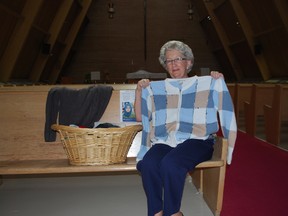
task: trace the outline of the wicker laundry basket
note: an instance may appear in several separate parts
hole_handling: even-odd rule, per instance
[[[120,128],[97,128],[93,129],[89,128],[77,128],[68,126],[53,124],[51,129],[58,131],[60,135],[61,140],[68,157],[69,161],[71,165],[106,165],[125,162],[129,149],[132,143],[134,138],[138,132],[142,130],[142,125],[133,125]]]

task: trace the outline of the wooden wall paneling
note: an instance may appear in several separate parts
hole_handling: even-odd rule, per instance
[[[241,22],[234,12],[232,5],[231,5],[233,1],[229,2],[230,1],[226,1],[217,8],[215,9],[215,13],[217,17],[223,26],[229,40],[229,45],[232,52],[234,56],[237,60],[240,68],[242,72],[243,78],[241,81],[247,80],[248,79],[261,77],[261,73],[259,73],[258,65],[256,63],[251,49],[255,47],[250,48],[249,43],[247,44],[246,35],[244,30],[246,24],[242,25],[242,19]],[[226,18],[229,17],[229,19]]]
[[[33,24],[39,28],[43,29],[43,31],[48,32],[49,32],[49,29],[52,23],[55,22],[57,12],[61,6],[65,1],[66,0],[56,1],[46,1],[48,0],[44,1],[40,8],[39,8],[37,16],[36,16]],[[70,1],[71,3],[71,0]],[[69,10],[69,7],[68,8]]]
[[[240,25],[239,21],[229,1],[225,1],[225,2],[214,9],[214,12],[222,27],[226,34],[229,41],[228,43],[231,44],[239,42],[245,40],[245,36],[243,30]]]
[[[189,19],[187,12],[190,1],[186,0],[184,3],[180,4],[176,1],[170,0],[165,1],[147,1],[147,46],[148,58],[146,64],[146,70],[154,72],[166,72],[160,65],[158,60],[159,54],[160,49],[163,44],[170,40],[180,40],[188,44],[192,49],[196,57],[197,44],[193,42],[197,36],[196,31],[193,38],[192,34],[193,30],[193,21]],[[177,31],[174,30],[177,29]]]
[[[66,16],[65,15],[65,20],[58,35],[57,36],[57,41],[63,42],[64,44],[73,26],[83,7],[80,3],[79,5],[79,1],[72,1],[72,3],[70,7]]]
[[[209,20],[208,16],[206,17],[200,21],[201,26],[203,29],[205,33],[207,38],[207,42],[208,44],[211,48],[214,51],[218,50],[223,49],[223,46],[219,37],[217,33],[217,31],[214,26],[210,19]]]
[[[0,2],[0,21],[1,19],[3,21],[0,26],[0,60],[4,53],[6,48],[9,43],[10,37],[12,36],[13,32],[16,27],[17,23],[20,22],[23,18],[21,15],[13,11],[12,11],[4,5],[3,4],[2,6]]]
[[[181,4],[176,1],[171,0],[167,1],[148,1],[147,6],[147,42],[148,58],[146,64],[146,70],[154,72],[166,72],[159,63],[158,59],[161,46],[169,40],[179,40],[188,44],[191,48],[195,56],[195,60],[191,74],[199,74],[201,68],[207,67],[216,70],[220,70],[221,68],[209,49],[205,40],[205,35],[199,25],[196,15],[194,16],[194,20],[189,20],[187,12],[190,1],[185,1]],[[160,9],[161,10],[166,12],[159,13]]]
[[[18,15],[15,16],[17,16],[21,13],[27,1],[28,0],[12,0],[14,1],[8,0],[1,0],[0,6],[1,5],[9,9],[9,11],[13,11],[13,12]]]
[[[208,11],[206,7],[203,3],[203,0],[191,0],[192,3],[195,8],[195,14],[196,12],[198,16],[200,21],[205,19],[209,15]]]
[[[244,0],[242,1],[231,1],[235,8],[239,8],[236,11],[239,17],[242,18],[241,25],[243,24],[249,45],[252,51],[254,50],[254,56],[262,75],[263,79],[287,77],[287,72],[288,68],[287,66],[288,58],[286,53],[288,52],[288,44],[287,39],[288,35],[287,28],[287,21],[288,5],[287,1],[278,0],[276,1],[265,1],[265,2],[258,0],[254,1]]]
[[[234,0],[229,1],[231,2],[232,7],[236,14],[243,31],[245,35],[245,38],[248,44],[250,49],[250,53],[254,53],[254,58],[261,73],[263,80],[267,80],[271,77],[271,73],[266,60],[263,55],[257,53],[256,54],[254,49],[255,47],[254,34],[248,19],[239,2],[240,1]],[[259,1],[259,6],[263,3],[261,0],[261,4]],[[259,19],[259,17],[255,17],[255,19]]]
[[[65,15],[65,10],[59,14],[62,6],[66,4],[66,12],[73,10],[69,8],[69,4],[77,5],[82,9],[82,1],[67,0],[57,1],[37,1],[37,5],[33,0],[0,0],[0,18],[3,22],[0,28],[0,78],[2,82],[12,81],[19,78],[35,82],[50,79],[51,72],[59,70],[57,79],[63,75],[79,77],[79,82],[83,82],[85,75],[93,71],[101,71],[103,78],[107,73],[112,82],[124,82],[126,73],[144,69],[153,72],[165,72],[157,60],[160,46],[168,40],[173,39],[185,40],[195,52],[196,60],[192,73],[197,73],[201,67],[219,68],[227,78],[232,74],[230,80],[242,81],[260,76],[263,80],[279,78],[286,79],[288,67],[288,30],[288,4],[287,0],[264,1],[260,0],[208,0],[187,0],[179,2],[173,0],[161,1],[125,0],[114,2],[116,12],[113,19],[108,19],[108,4],[106,0],[91,1],[94,6],[86,20],[91,21],[72,50],[67,47],[65,40],[73,22],[73,17],[78,17],[77,13],[65,20],[65,24],[60,21]],[[70,50],[67,54],[56,53],[50,62],[50,55],[42,55],[40,40],[51,43],[51,50],[65,52]],[[188,20],[188,5],[193,2],[194,20]],[[146,38],[144,34],[144,1],[147,5]],[[199,27],[198,19],[206,33],[206,37]],[[55,56],[61,56],[66,55],[65,58],[55,60]],[[253,66],[244,66],[245,71],[243,71],[243,61]],[[56,40],[59,40],[54,50],[53,48]],[[50,68],[54,62],[56,70]],[[33,46],[31,50],[27,48],[28,44]],[[31,34],[35,41],[29,38]],[[240,25],[233,25],[239,21]],[[60,43],[63,49],[59,49]],[[212,48],[212,54],[208,48]]]
[[[216,6],[214,7],[217,7],[224,3],[226,0],[203,0],[206,1],[210,2],[208,1],[212,2],[214,2],[212,3]]]
[[[237,80],[237,79],[234,73],[233,68],[226,54],[221,41],[215,28],[213,24],[207,15],[204,19],[200,20],[200,24],[203,30],[206,35],[206,38],[207,42],[206,42],[212,51],[219,64],[221,65],[221,71],[224,75],[225,76],[225,80],[232,82]]]
[[[19,25],[11,36],[8,44],[4,54],[2,56],[0,63],[0,69],[2,73],[0,75],[0,80],[4,81],[4,82],[8,81],[11,77],[13,69],[17,61],[19,55],[29,33],[35,17],[36,16],[40,6],[41,6],[43,0],[36,1],[32,0],[27,0],[24,8],[22,12],[22,16],[24,17],[23,22],[19,23]]]
[[[119,2],[115,2],[115,9],[116,11],[114,19],[108,19],[107,15],[103,18],[99,20],[109,25],[103,28],[104,32],[102,33],[98,31],[100,37],[97,45],[100,49],[97,56],[97,65],[106,81],[114,83],[122,83],[126,81],[126,73],[134,72],[140,69],[145,69],[145,37],[144,32],[147,31],[147,23],[145,27],[145,19],[144,0],[132,1],[126,0]],[[107,8],[107,2],[105,2],[105,8]],[[147,46],[146,48],[146,60],[147,58]],[[99,44],[102,40],[104,44]],[[105,10],[105,14],[107,14],[107,10]],[[147,4],[146,9],[147,11]]]
[[[271,77],[273,78],[277,78],[281,79],[281,77],[285,79],[287,77],[288,65],[288,39],[287,41],[288,36],[288,32],[285,28],[281,28],[267,34],[264,34],[258,37],[257,38],[258,42],[259,40],[262,47],[263,47],[261,56],[262,55],[265,59],[267,63],[267,64],[271,71]]]
[[[59,69],[61,66],[60,62],[59,61],[59,57],[65,48],[66,46],[66,44],[62,43],[63,42],[56,41],[53,46],[51,53],[53,53],[53,55],[50,55],[48,59],[45,64],[45,66],[42,72],[41,73],[40,81],[45,83],[49,83],[49,78],[52,70],[55,68]]]
[[[82,7],[78,15],[75,19],[74,23],[71,23],[71,27],[67,33],[65,39],[65,43],[66,45],[59,57],[57,67],[54,67],[50,74],[49,79],[49,83],[56,83],[57,80],[61,70],[69,53],[75,39],[78,33],[85,16],[86,16],[88,10],[90,6],[92,0],[83,0],[82,3]],[[73,2],[74,4],[76,3],[74,2]]]
[[[129,0],[114,2],[115,15],[113,19],[109,19],[108,14],[108,2],[105,0],[100,0],[98,1],[93,1],[87,15],[89,22],[77,43],[73,48],[74,55],[64,69],[63,73],[77,79],[81,82],[85,79],[85,75],[90,73],[92,71],[101,71],[101,79],[107,83],[114,82],[121,83],[125,81],[126,77],[126,73],[136,71],[145,66],[143,49],[144,51],[144,18],[143,1],[139,0],[129,1]]]
[[[229,42],[227,34],[226,35],[225,30],[221,24],[218,18],[214,12],[214,5],[210,2],[203,2],[208,10],[209,16],[211,19],[211,21],[215,27],[215,28],[223,46],[225,52],[229,61],[231,64],[236,77],[237,77],[237,80],[241,80],[243,78],[243,74],[240,68],[236,59],[231,51],[230,47],[229,46]]]
[[[37,28],[32,27],[29,32],[23,45],[21,51],[20,49],[19,54],[16,62],[11,75],[10,79],[15,80],[29,80],[29,75],[31,72],[34,64],[37,58],[37,57],[41,51],[41,45],[43,40],[47,37],[47,33],[42,31]]]
[[[261,73],[256,62],[255,61],[253,53],[251,53],[251,50],[249,46],[246,41],[241,41],[241,42],[231,45],[230,48],[238,62],[242,72],[243,72],[243,77],[241,81],[244,82],[249,81],[247,82],[255,81],[255,82],[259,81],[263,81],[263,79],[261,75]]]
[[[188,11],[189,0],[178,2],[173,0],[163,1],[147,1],[146,13],[146,41],[145,43],[144,29],[145,19],[143,0],[129,0],[114,2],[115,12],[113,19],[108,19],[107,6],[107,1],[100,0],[98,1],[93,1],[88,13],[89,22],[76,46],[73,46],[73,50],[74,56],[70,58],[70,64],[67,63],[63,72],[66,75],[77,77],[80,81],[88,73],[92,71],[100,71],[102,76],[108,74],[110,78],[109,82],[117,82],[121,83],[126,81],[126,73],[134,72],[141,69],[156,73],[165,71],[159,63],[158,59],[161,46],[169,40],[174,39],[182,40],[190,45],[195,55],[196,59],[192,74],[197,73],[201,67],[208,67],[212,69],[217,69],[221,68],[215,57],[207,45],[205,35],[198,22],[197,14],[196,13],[193,20],[189,20]],[[145,57],[145,48],[146,50],[146,60]]]
[[[288,18],[287,14],[288,8],[288,2],[285,0],[276,0],[274,1],[277,9],[284,25],[286,29],[286,32],[288,32]]]
[[[42,46],[44,43],[48,44],[51,48],[50,53],[44,53],[40,51],[34,64],[30,74],[29,79],[34,82],[39,82],[42,73],[49,58],[53,55],[52,50],[56,42],[56,40],[64,24],[65,20],[72,5],[73,1],[69,0],[64,0],[61,5],[58,1],[56,1],[57,3],[54,7],[50,8],[54,11],[50,11],[49,19],[47,21],[43,21],[43,25],[47,26],[45,29],[47,28],[47,32],[49,33],[49,37],[47,38],[43,38],[43,41],[41,42]],[[54,16],[51,16],[51,13],[54,13]],[[53,18],[52,22],[50,21],[51,17]],[[55,6],[59,6],[56,9]]]
[[[236,82],[237,80],[236,73],[235,75],[234,70],[224,49],[217,49],[219,50],[214,50],[213,52],[216,58],[223,69],[223,71],[221,71],[223,74],[226,80],[230,82]]]
[[[240,7],[239,12],[243,11],[244,15],[249,22],[250,27],[255,35],[262,34],[262,33],[275,28],[277,26],[281,26],[282,24],[281,17],[280,17],[275,4],[276,1],[268,1],[256,0],[252,1],[248,0],[243,0],[239,1],[231,0],[231,3],[235,8]],[[287,13],[286,11],[286,15],[287,17]]]

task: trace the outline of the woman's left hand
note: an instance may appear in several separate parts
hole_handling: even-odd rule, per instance
[[[214,79],[217,79],[222,77],[223,79],[224,77],[225,76],[221,73],[217,71],[211,71],[210,74]]]

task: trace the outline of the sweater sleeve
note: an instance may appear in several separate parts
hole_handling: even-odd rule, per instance
[[[222,78],[221,79],[217,79],[215,82],[215,92],[217,96],[216,100],[218,101],[217,106],[218,104],[218,110],[221,128],[224,137],[227,138],[228,142],[228,146],[227,163],[231,164],[233,152],[236,140],[237,134],[237,127],[236,120],[233,103],[228,89],[226,84]]]
[[[150,120],[151,112],[150,108],[151,104],[150,101],[151,99],[149,93],[149,87],[142,89],[141,102],[141,107],[142,121],[142,125],[143,129],[142,130],[142,138],[139,152],[138,152],[136,160],[138,161],[142,160],[144,156],[151,146],[150,139],[149,140],[150,134]]]

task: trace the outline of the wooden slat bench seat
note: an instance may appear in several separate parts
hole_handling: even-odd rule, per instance
[[[0,161],[0,175],[13,175],[34,174],[54,174],[63,173],[61,174],[68,173],[89,173],[122,172],[120,173],[129,172],[136,172],[136,165],[135,158],[128,158],[128,162],[120,164],[105,165],[81,166],[69,165],[68,159],[40,160],[33,160],[11,161]],[[214,158],[198,165],[197,168],[203,168],[220,167],[224,165],[224,161],[220,158],[218,159]]]
[[[82,166],[69,165],[68,159],[58,159],[54,160],[37,160],[15,161],[4,161],[0,162],[0,175],[10,175],[33,174],[53,174],[76,173],[98,173],[113,172],[111,173],[119,172],[123,173],[124,172],[129,172],[136,171],[135,164],[130,164],[126,163],[122,164],[106,165]]]

